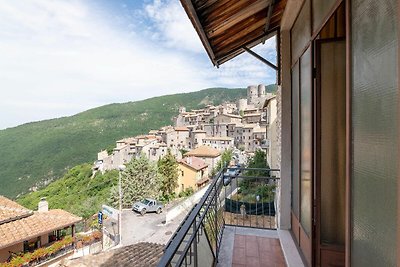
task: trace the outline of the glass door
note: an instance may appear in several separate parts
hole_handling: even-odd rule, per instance
[[[317,266],[345,266],[345,213],[346,167],[346,50],[345,39],[336,39],[316,40],[316,51],[316,109],[316,179],[315,186],[317,211],[315,215],[316,219],[316,260]]]

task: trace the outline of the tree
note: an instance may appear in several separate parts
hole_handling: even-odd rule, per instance
[[[166,155],[158,161],[158,172],[160,176],[160,190],[162,194],[163,198],[169,200],[174,194],[175,190],[178,186],[178,164],[176,158],[171,153],[169,148]]]
[[[258,168],[269,169],[266,158],[266,154],[264,151],[259,149],[260,150],[256,150],[254,156],[250,159],[249,159],[247,168]],[[248,170],[244,175],[244,176],[253,177],[269,177],[269,171],[267,170]],[[245,190],[249,188],[250,187],[252,183],[256,181],[255,179],[244,179],[241,185],[241,188]]]
[[[269,167],[267,163],[266,154],[263,150],[258,149],[257,151],[256,149],[254,156],[250,159],[248,164],[248,168],[262,168],[269,169]],[[268,176],[268,172],[264,171],[260,171],[254,170],[253,171],[249,171],[249,175],[247,176]]]
[[[233,155],[233,151],[231,149],[227,149],[222,153],[221,158],[216,165],[215,173],[216,173],[223,168],[229,165],[229,164],[232,159]]]
[[[122,172],[121,176],[122,196],[122,202],[123,206],[131,205],[135,201],[148,197],[154,198],[158,198],[159,194],[157,166],[149,161],[142,153],[139,158],[134,158],[126,165],[126,169]],[[117,208],[119,199],[118,185],[112,190],[111,197],[111,203]]]

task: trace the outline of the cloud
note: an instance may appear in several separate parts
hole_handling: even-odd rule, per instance
[[[31,121],[70,115],[97,106],[114,102],[124,102],[144,99],[153,96],[198,90],[203,88],[221,86],[244,87],[250,84],[273,81],[275,78],[263,64],[248,56],[241,56],[223,65],[218,69],[212,67],[196,33],[178,1],[165,1],[157,0],[149,2],[140,9],[131,10],[127,16],[120,14],[116,9],[111,17],[109,8],[90,5],[88,1],[44,1],[40,0],[20,1],[8,0],[0,4],[0,115],[0,129]],[[267,44],[258,49],[261,53],[270,57],[274,50]],[[130,10],[128,5],[122,9]]]
[[[201,43],[199,38],[179,1],[169,0],[155,0],[145,6],[146,15],[149,17],[153,24],[152,31],[158,34],[152,35],[153,39],[170,47],[177,49],[185,49],[193,53],[199,53],[206,57],[206,52]],[[222,65],[217,70],[208,68],[211,63],[207,62],[207,66],[203,65],[205,70],[203,73],[204,77],[211,78],[214,82],[216,86],[227,86],[242,87],[249,84],[262,83],[273,83],[276,78],[275,72],[264,65],[254,58],[246,54],[242,54],[234,59]],[[274,62],[276,61],[275,38],[270,38],[264,45],[260,45],[254,48],[254,51]]]
[[[2,20],[0,27],[0,87],[2,97],[0,99],[0,128],[12,126],[39,118],[43,119],[72,114],[96,106],[113,102],[122,102],[141,99],[157,95],[178,92],[191,88],[198,89],[209,85],[198,77],[190,64],[182,55],[160,51],[151,43],[140,40],[134,40],[119,32],[112,29],[90,12],[90,8],[78,1],[74,2],[42,1],[27,1],[29,2],[13,1],[4,2],[0,7],[0,16]],[[24,105],[25,115],[15,118],[17,104],[12,108],[7,103],[27,102],[41,103],[42,108],[38,109],[36,105]],[[54,106],[63,107],[67,104],[71,109],[61,108],[57,110]]]
[[[145,6],[145,10],[147,15],[153,23],[153,27],[151,29],[159,34],[153,35],[153,39],[157,41],[164,42],[169,47],[187,50],[193,52],[200,53],[204,52],[201,42],[191,23],[179,2],[170,0],[166,1],[160,0],[156,0],[153,2]]]

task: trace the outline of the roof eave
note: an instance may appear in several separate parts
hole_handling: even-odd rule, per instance
[[[0,246],[0,250],[14,245],[22,242],[25,240],[29,240],[47,233],[53,232],[53,231],[65,228],[66,227],[74,225],[79,222],[82,221],[82,218],[80,217],[73,222],[67,223],[60,226],[54,228],[50,228],[50,230],[47,230],[40,233],[41,234],[30,235],[26,237],[22,238],[19,239],[4,245],[2,245]]]
[[[217,61],[215,60],[215,56],[210,43],[204,31],[191,0],[180,0],[181,3],[184,9],[196,31],[213,65],[218,67],[219,65]]]

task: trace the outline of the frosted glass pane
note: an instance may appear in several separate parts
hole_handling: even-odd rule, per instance
[[[353,157],[352,190],[352,219],[351,266],[396,266],[396,251],[398,252],[396,237],[398,229],[396,224],[398,209],[397,202],[398,172],[399,156],[397,151],[399,134],[398,129],[398,57],[397,13],[398,9],[396,0],[355,0],[351,2],[352,54],[352,97]]]
[[[303,6],[302,9],[291,30],[292,58],[293,63],[298,59],[310,40],[311,36],[311,29],[310,0],[307,0]]]
[[[345,208],[346,142],[346,72],[345,41],[321,43],[321,149],[321,244],[345,245]]]
[[[311,52],[311,48],[310,46],[300,59],[300,74],[300,120],[301,118],[300,126],[301,160],[300,172],[301,184],[301,209],[300,211],[301,223],[306,233],[310,236],[311,232],[312,206],[312,185],[311,181],[312,177],[312,86],[311,81],[312,75]]]
[[[314,0],[312,1],[313,21],[313,32],[315,32],[322,24],[324,20],[332,9],[337,0]]]
[[[299,160],[300,154],[299,156],[300,151],[299,128],[299,65],[300,64],[296,63],[292,70],[292,209],[295,215],[299,218]]]

